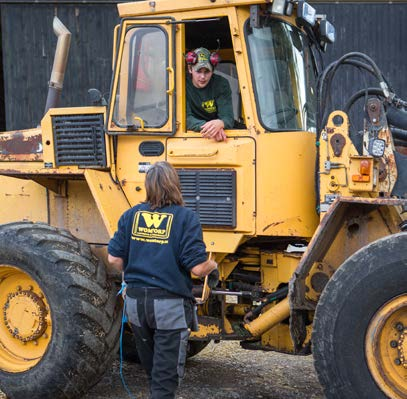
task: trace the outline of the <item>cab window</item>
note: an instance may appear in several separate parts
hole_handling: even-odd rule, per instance
[[[212,18],[205,20],[201,20],[185,25],[185,53],[200,47],[204,47],[213,52],[217,52],[220,56],[221,61],[214,70],[214,73],[223,77],[227,80],[231,88],[234,118],[235,121],[233,129],[241,129],[245,128],[244,121],[244,114],[243,110],[238,77],[235,61],[229,22],[227,17],[220,17],[218,18]],[[203,37],[202,32],[206,32]]]
[[[129,29],[125,37],[123,53],[120,66],[119,79],[114,106],[113,120],[117,126],[127,128],[143,126],[145,128],[160,128],[168,121],[169,111],[167,91],[168,87],[168,76],[167,72],[168,60],[167,36],[165,31],[158,26],[137,26]]]
[[[246,38],[248,45],[252,76],[260,122],[266,130],[299,130],[316,131],[316,68],[307,39],[300,30],[285,22],[271,18],[264,18],[261,25],[257,28],[253,28],[246,22]]]
[[[235,128],[239,127],[238,124],[243,124],[242,109],[242,103],[241,99],[238,79],[236,65],[232,62],[226,61],[220,63],[216,68],[214,73],[219,75],[223,77],[228,80],[232,95],[233,110],[235,122]]]

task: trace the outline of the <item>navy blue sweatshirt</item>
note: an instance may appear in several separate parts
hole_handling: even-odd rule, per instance
[[[125,280],[130,286],[141,287],[157,287],[165,289],[172,293],[185,297],[192,298],[192,282],[190,274],[191,268],[207,260],[206,249],[203,241],[201,226],[197,215],[191,210],[182,206],[174,205],[164,207],[153,211],[148,204],[140,204],[125,212],[120,218],[117,231],[109,242],[108,251],[112,256],[119,257],[124,260],[124,274]]]

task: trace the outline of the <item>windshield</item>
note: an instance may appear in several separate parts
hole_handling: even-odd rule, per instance
[[[264,18],[259,28],[252,28],[248,22],[246,26],[246,35],[253,79],[255,87],[256,99],[260,122],[266,130],[303,130],[316,132],[316,72],[311,51],[306,37],[296,28],[282,21],[270,18]]]
[[[165,32],[158,27],[142,26],[129,29],[125,38],[123,53],[121,60],[118,85],[115,99],[113,120],[117,126],[129,128],[146,127],[162,127],[168,119],[167,72],[168,61],[167,50],[167,40]]]

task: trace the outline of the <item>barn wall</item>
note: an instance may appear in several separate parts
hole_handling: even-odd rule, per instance
[[[57,16],[71,32],[71,45],[60,106],[79,106],[88,104],[87,89],[94,87],[105,93],[109,91],[111,75],[113,28],[119,22],[116,4],[41,4],[17,4],[1,4],[1,17],[4,91],[5,126],[8,130],[35,127],[41,120],[44,110],[57,39],[52,28],[53,16]]]
[[[50,74],[57,40],[52,29],[52,21],[54,14],[59,17],[72,33],[72,41],[60,106],[79,106],[88,104],[87,90],[93,87],[97,88],[103,93],[108,93],[110,87],[113,28],[119,22],[116,5],[118,1],[110,0],[87,1],[83,0],[57,1],[45,0],[2,0],[0,8],[1,15],[2,61],[0,72],[0,130],[6,130],[29,128],[37,125],[41,120],[45,105]],[[349,51],[361,51],[373,58],[384,73],[400,97],[407,99],[407,80],[404,72],[407,61],[407,1],[382,2],[378,1],[349,2],[345,1],[312,1],[318,13],[328,15],[328,19],[335,24],[337,32],[337,42],[330,47],[325,55],[325,65]],[[365,83],[358,72],[344,67],[336,80],[334,102],[343,103],[355,89]]]
[[[400,97],[407,100],[407,80],[405,76],[407,61],[407,2],[358,2],[352,3],[340,2],[333,2],[313,3],[319,14],[326,14],[329,21],[333,23],[336,29],[337,39],[335,43],[329,46],[325,56],[325,65],[345,54],[354,51],[363,52],[372,58],[376,63],[396,92]],[[346,100],[355,89],[365,87],[365,75],[361,75],[355,68],[343,67],[337,77],[335,88],[335,96],[338,103]],[[377,82],[373,79],[367,79],[367,83],[377,86]]]

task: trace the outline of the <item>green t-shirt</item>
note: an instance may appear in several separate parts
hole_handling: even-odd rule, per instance
[[[209,120],[220,119],[224,122],[224,128],[229,129],[233,127],[234,123],[233,106],[231,96],[231,90],[228,81],[223,77],[214,74],[211,78],[207,86],[201,89],[196,87],[192,84],[192,80],[190,76],[187,77],[186,91],[187,99],[187,130],[200,131],[203,124]]]

